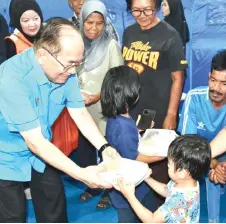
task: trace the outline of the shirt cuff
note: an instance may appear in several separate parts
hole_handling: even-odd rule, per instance
[[[40,126],[39,120],[37,118],[36,120],[23,124],[9,124],[9,123],[7,124],[8,126],[9,131],[12,132],[19,132],[28,131],[32,129],[36,128]]]
[[[75,103],[71,102],[67,102],[66,107],[69,108],[84,108],[85,106],[84,101],[79,101]]]

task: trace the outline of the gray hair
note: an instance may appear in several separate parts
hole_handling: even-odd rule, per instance
[[[61,51],[61,47],[60,40],[62,36],[62,29],[66,27],[69,27],[78,32],[79,35],[80,33],[80,32],[78,28],[70,21],[64,18],[59,17],[56,17],[48,19],[39,32],[37,36],[37,38],[33,45],[34,50],[36,51],[41,48],[44,48],[51,52],[52,54],[56,54],[60,52]]]

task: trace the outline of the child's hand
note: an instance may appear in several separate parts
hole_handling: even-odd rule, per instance
[[[135,185],[134,183],[130,181],[126,181],[124,178],[120,177],[117,180],[115,185],[113,186],[119,191],[127,198],[135,194]]]
[[[150,128],[153,128],[155,124],[154,120],[153,122],[152,120]]]
[[[152,173],[152,169],[149,169],[149,170],[144,180],[144,181],[150,178],[150,177]]]

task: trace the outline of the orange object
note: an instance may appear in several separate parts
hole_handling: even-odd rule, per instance
[[[79,134],[78,129],[75,123],[70,116],[69,112],[68,112],[67,108],[64,108],[60,115],[54,123],[52,127],[52,140],[51,142],[62,151],[65,155],[69,156],[72,152],[73,151],[77,148],[78,144],[78,138]]]
[[[17,29],[15,29],[13,33],[9,36],[4,38],[6,39],[10,39],[15,43],[16,49],[16,53],[18,54],[22,52],[28,48],[32,46],[32,43],[27,40],[21,32]]]

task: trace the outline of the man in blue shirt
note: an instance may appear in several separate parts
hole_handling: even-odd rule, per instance
[[[83,100],[80,91],[77,78],[74,74],[81,63],[83,57],[84,45],[80,34],[73,24],[65,19],[57,18],[48,20],[41,33],[38,40],[34,43],[33,47],[3,63],[0,67],[0,176],[0,222],[25,222],[26,218],[26,203],[23,188],[23,182],[27,181],[31,181],[31,191],[35,212],[37,222],[67,222],[66,203],[63,184],[59,175],[56,169],[63,171],[72,177],[83,182],[89,186],[95,188],[111,187],[100,179],[97,174],[102,171],[96,166],[83,169],[79,167],[50,142],[51,138],[51,126],[66,105],[72,118],[76,123],[79,129],[96,148],[103,152],[104,158],[118,156],[117,152],[109,146],[84,106]]]
[[[178,129],[181,134],[196,134],[206,138],[210,142],[226,125],[226,50],[222,50],[215,55],[212,60],[211,71],[209,75],[209,87],[199,87],[192,90],[188,93],[185,101],[183,107]],[[223,163],[226,159],[226,154],[224,154],[218,158],[218,163],[215,159],[211,163],[211,168],[219,170],[222,170],[222,175],[224,168]],[[216,192],[216,196],[219,192],[220,195],[220,186],[217,187],[207,180],[207,188],[212,190]],[[214,222],[219,222],[219,220],[214,220]],[[220,204],[219,200],[216,204]],[[218,193],[215,191],[219,191]],[[209,216],[210,219],[210,213]]]
[[[196,88],[188,92],[186,99],[184,103],[178,129],[181,134],[197,134],[206,138],[210,142],[226,125],[226,50],[222,50],[215,55],[212,60],[211,71],[209,75],[209,86]]]

